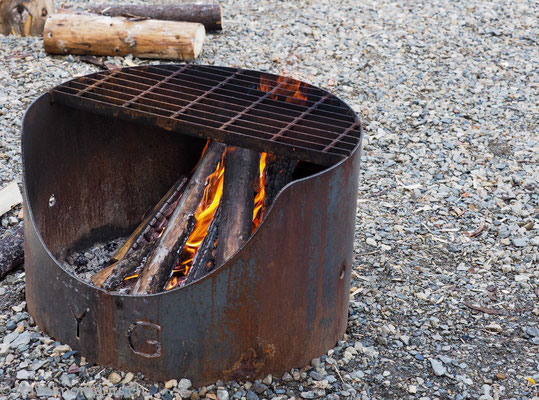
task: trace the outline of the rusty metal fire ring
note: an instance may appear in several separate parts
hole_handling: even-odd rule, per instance
[[[122,112],[111,104],[62,101],[58,95],[65,83],[38,98],[25,113],[22,132],[25,208],[25,257],[28,310],[42,330],[77,350],[91,362],[131,371],[139,371],[155,381],[188,376],[196,386],[220,379],[252,379],[270,373],[279,375],[293,367],[302,367],[334,346],[346,330],[361,143],[361,128],[355,113],[340,100],[321,89],[308,85],[306,108],[317,109],[316,103],[326,95],[323,116],[309,118],[302,128],[292,129],[294,138],[273,148],[266,137],[245,140],[246,146],[256,150],[297,151],[298,138],[303,144],[308,136],[327,130],[325,117],[339,108],[344,117],[332,116],[340,130],[328,139],[315,139],[314,153],[308,149],[297,153],[305,166],[306,175],[285,187],[248,243],[225,264],[202,279],[182,288],[154,295],[137,296],[112,294],[96,288],[67,271],[57,259],[68,249],[130,232],[138,223],[142,214],[168,190],[180,173],[190,171],[205,142],[202,134],[191,125],[163,123],[161,116]],[[263,97],[251,83],[245,83],[245,99],[252,95],[254,106],[242,104],[247,111],[255,110],[261,120],[277,119],[277,133],[304,113],[299,105],[268,96],[257,102],[256,96]],[[221,67],[197,66],[165,66],[170,73],[189,70],[198,89],[204,88],[204,82],[195,82],[198,73],[203,79],[235,70]],[[210,98],[215,106],[226,97],[227,84],[242,86],[232,78],[202,98]],[[235,134],[218,136],[223,121],[207,137],[237,145],[243,142]],[[243,71],[247,82],[265,77],[276,87],[279,77],[254,71]],[[135,75],[158,67],[140,67],[121,70]],[[189,106],[189,119],[202,117],[194,106]],[[170,110],[181,121],[184,104],[180,110]],[[282,114],[265,118],[263,110]],[[163,73],[166,84],[175,84],[174,77],[167,79]],[[330,157],[325,155],[331,147],[336,149]],[[149,92],[131,95],[144,98]],[[234,125],[246,127],[247,122]]]

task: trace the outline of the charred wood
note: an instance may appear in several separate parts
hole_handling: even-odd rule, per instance
[[[266,185],[265,187],[266,195],[261,213],[265,214],[267,210],[273,203],[277,195],[281,190],[285,186],[292,181],[294,171],[297,164],[297,160],[287,158],[268,154],[267,158],[265,174],[266,176]]]
[[[21,226],[12,234],[0,240],[0,279],[4,278],[7,274],[21,266],[24,262],[24,228]]]
[[[121,260],[132,251],[146,243],[151,241],[152,235],[157,231],[158,235],[161,229],[167,224],[167,219],[172,213],[173,209],[177,203],[177,201],[182,194],[188,180],[186,177],[181,177],[174,185],[154,207],[143,221],[129,237],[121,248],[112,256],[111,261],[113,263]]]
[[[118,286],[120,285],[125,278],[135,273],[141,266],[146,256],[148,255],[152,248],[151,244],[147,243],[122,260],[118,261],[97,273],[93,275],[91,279],[95,286],[100,287],[108,291],[114,290]]]
[[[203,277],[213,270],[215,263],[215,253],[216,243],[218,239],[218,228],[220,221],[221,207],[218,207],[211,222],[208,227],[207,234],[204,238],[193,259],[191,268],[189,270],[184,285],[188,284]]]
[[[212,141],[208,147],[185,189],[183,194],[178,203],[163,234],[159,239],[157,246],[151,252],[141,272],[138,280],[132,290],[131,294],[143,294],[160,292],[170,277],[173,268],[193,228],[195,220],[194,215],[204,193],[206,179],[215,169],[221,158],[226,145]]]
[[[221,221],[219,225],[219,240],[217,245],[215,263],[218,267],[225,262],[244,244],[248,241],[251,235],[255,192],[259,170],[260,154],[252,150],[236,147],[229,147],[225,156],[225,167],[222,199],[221,200]]]
[[[159,20],[165,20],[191,22],[195,22],[203,24],[207,30],[222,30],[222,17],[221,6],[218,4],[176,4],[158,5],[154,4],[150,5],[134,5],[98,5],[90,7],[89,11],[98,14],[115,17],[140,18],[147,18]]]

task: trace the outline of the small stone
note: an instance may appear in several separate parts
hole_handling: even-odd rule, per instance
[[[248,390],[245,397],[246,397],[246,400],[257,400],[259,399],[258,395],[253,392],[252,390]]]
[[[191,388],[192,384],[192,382],[188,379],[184,379],[186,378],[182,379],[181,379],[177,385],[179,386],[177,387],[183,389],[187,389]]]
[[[26,345],[26,344],[30,343],[30,332],[26,331],[27,332],[22,333],[12,342],[11,343],[11,347],[12,349],[16,349],[17,347]]]
[[[436,376],[442,376],[446,373],[446,369],[441,362],[435,359],[429,359],[430,362]]]
[[[178,383],[176,379],[171,379],[165,383],[165,388],[168,389],[172,389],[178,385]]]
[[[420,354],[419,353],[415,355],[414,358],[419,361],[424,361],[424,357]]]
[[[75,391],[71,390],[67,390],[62,393],[62,398],[65,400],[74,400],[77,398],[77,394]]]
[[[408,389],[408,392],[412,394],[418,393],[417,392],[417,387],[414,385],[410,385]]]
[[[320,381],[324,379],[325,375],[322,374],[316,371],[311,371],[309,374],[310,377],[317,381]]]
[[[287,372],[285,372],[282,377],[281,379],[285,382],[289,382],[293,380],[293,377]]]
[[[14,330],[20,333],[22,333],[24,330],[24,326],[22,325],[20,325]]]
[[[29,379],[34,375],[28,371],[24,369],[17,371],[16,378],[19,380],[25,380]]]
[[[36,394],[38,398],[47,398],[51,397],[55,394],[53,389],[46,387],[42,386],[38,386],[34,389],[36,390]]]
[[[314,399],[315,397],[315,395],[313,391],[308,391],[306,392],[301,392],[300,394],[301,398],[308,399]]]
[[[0,344],[0,357],[2,357],[8,354],[10,349],[10,343],[2,343],[4,344]]]
[[[490,324],[486,326],[486,329],[493,332],[502,332],[503,330],[503,329],[500,324],[494,323],[490,323]]]
[[[121,376],[117,373],[116,372],[112,372],[108,377],[108,379],[111,383],[116,384],[120,383],[121,379],[122,380]]]
[[[222,389],[218,389],[217,392],[217,399],[220,400],[227,400],[229,399],[229,395],[227,391],[227,390]]]
[[[94,390],[90,387],[86,386],[84,386],[80,388],[80,389],[82,393],[87,400],[91,400],[95,398],[96,397],[95,394]]]
[[[54,348],[53,353],[56,355],[60,355],[66,352],[71,351],[71,347],[68,345],[59,345]]]
[[[258,394],[263,394],[268,388],[266,385],[258,381],[256,381],[254,387],[254,391]]]
[[[273,375],[269,374],[263,379],[263,383],[267,385],[271,385],[272,381],[272,376]]]
[[[123,380],[121,382],[122,384],[126,384],[130,383],[133,379],[134,378],[134,374],[130,372],[128,372],[125,376]]]
[[[80,373],[81,370],[80,367],[76,366],[78,365],[74,363],[68,369],[67,373],[70,374],[76,374]]]
[[[503,373],[500,373],[500,372],[495,374],[495,378],[498,380],[504,380],[508,377]]]
[[[526,247],[527,243],[527,239],[525,238],[512,238],[512,242],[515,247]]]

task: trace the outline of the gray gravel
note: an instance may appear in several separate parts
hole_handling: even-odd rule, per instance
[[[539,333],[539,234],[537,105],[539,52],[538,3],[533,1],[476,1],[422,0],[394,2],[366,0],[316,1],[224,0],[225,32],[209,36],[198,63],[238,66],[287,74],[329,89],[347,101],[364,118],[367,128],[358,202],[355,259],[347,336],[336,347],[304,368],[252,383],[221,382],[195,389],[186,379],[162,383],[149,382],[138,375],[91,366],[75,352],[36,329],[24,304],[24,272],[13,273],[0,283],[0,399],[61,396],[66,399],[128,397],[236,399],[290,398],[427,399],[539,399]],[[46,56],[39,38],[0,37],[0,187],[14,179],[21,183],[20,125],[23,112],[38,95],[66,79],[98,70],[74,57]],[[19,223],[18,208],[1,218],[0,237]],[[107,61],[122,65],[140,64],[142,60],[111,58]]]

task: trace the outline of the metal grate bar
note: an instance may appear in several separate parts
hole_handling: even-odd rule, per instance
[[[327,166],[332,165],[351,154],[361,140],[361,129],[353,111],[335,96],[323,90],[297,80],[259,72],[231,68],[191,65],[162,65],[128,68],[76,78],[50,90],[52,101],[83,110],[129,121],[157,126],[167,130],[288,157]]]

